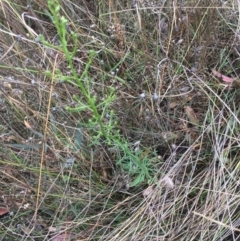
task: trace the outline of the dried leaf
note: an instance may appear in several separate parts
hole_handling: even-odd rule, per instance
[[[73,236],[69,233],[62,233],[57,235],[52,239],[50,240],[54,241],[70,241],[70,240],[72,237]]]
[[[177,102],[172,102],[169,104],[169,108],[172,109],[176,107],[179,103]]]
[[[212,68],[212,73],[216,76],[220,78],[225,82],[228,83],[232,83],[234,79],[230,77],[224,75],[217,71],[213,69]]]
[[[8,89],[12,89],[12,88],[11,84],[7,82],[3,82],[3,86]]]
[[[4,207],[0,207],[0,216],[7,214],[9,211],[8,209]]]
[[[185,112],[190,122],[195,125],[199,125],[199,122],[197,116],[194,111],[190,106],[186,106],[185,108]]]
[[[26,127],[26,128],[31,129],[32,129],[31,125],[25,120],[24,119],[24,123]]]
[[[27,128],[33,133],[37,135],[41,138],[45,137],[44,136],[43,134],[36,131],[32,129],[31,125],[25,120],[24,119],[24,123],[26,127]]]
[[[153,190],[153,186],[152,185],[150,186],[143,191],[143,196],[146,197],[150,196],[152,194]]]

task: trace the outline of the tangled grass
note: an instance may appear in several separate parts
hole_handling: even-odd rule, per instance
[[[239,6],[236,1],[184,1],[101,1],[59,1],[52,0],[35,2],[28,6],[23,0],[13,1],[2,0],[0,7],[0,155],[0,195],[0,240],[114,240],[118,241],[139,240],[207,240],[239,240],[240,222],[238,204],[239,192],[239,86],[237,78],[239,71]],[[215,75],[216,71],[234,79],[232,84],[226,83]]]

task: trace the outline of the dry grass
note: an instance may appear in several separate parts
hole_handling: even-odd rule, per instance
[[[73,66],[78,77],[87,72],[81,80],[84,87],[91,98],[86,97],[75,79],[64,52],[61,48],[59,35],[52,21],[47,2],[42,0],[29,6],[23,0],[11,1],[3,0],[0,4],[0,181],[0,207],[7,207],[10,213],[0,216],[0,240],[65,240],[114,240],[118,241],[139,240],[192,240],[221,241],[240,240],[239,191],[239,106],[239,86],[227,86],[210,72],[212,68],[228,76],[237,77],[239,73],[239,6],[236,1],[198,0],[180,1],[113,1],[92,1],[61,1],[60,14],[68,20],[67,30],[68,48],[72,52],[77,45],[77,51],[73,58]],[[101,121],[97,119],[88,103],[94,99]],[[38,40],[40,33],[52,46],[47,46]],[[96,53],[87,71],[86,67],[93,49]],[[71,30],[77,34],[76,46],[70,34]]]

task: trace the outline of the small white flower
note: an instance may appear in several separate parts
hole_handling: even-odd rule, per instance
[[[158,99],[158,96],[155,92],[153,95],[153,99],[156,100]]]
[[[17,224],[16,226],[17,230],[19,230],[23,227],[22,226],[21,224]]]
[[[145,93],[141,93],[140,96],[140,98],[145,98],[146,94],[145,96]]]
[[[171,146],[174,151],[177,147],[176,144],[172,144]]]
[[[18,41],[21,41],[22,39],[22,37],[19,33],[16,37],[17,42]]]
[[[28,207],[29,209],[30,204],[28,203],[27,203],[23,205],[23,209],[26,210]]]
[[[96,24],[91,24],[93,25],[90,25],[91,30],[92,29],[96,28]]]
[[[40,39],[38,35],[35,39],[35,42],[38,43],[40,42]]]
[[[113,71],[111,71],[111,75],[113,75],[114,77],[115,73],[114,71]]]
[[[197,72],[197,67],[192,67],[191,70],[191,72],[195,72],[193,73]]]
[[[133,145],[134,146],[139,146],[140,145],[140,141],[136,141]]]
[[[140,149],[138,145],[134,150],[136,152],[138,152]]]
[[[59,95],[55,92],[53,92],[52,95],[53,98],[57,98],[58,96]]]
[[[75,159],[76,158],[72,157],[68,159],[67,159],[63,166],[63,168],[68,168],[72,167],[73,163],[74,165]]]
[[[183,39],[179,39],[177,43],[176,44],[176,45],[180,45],[184,40]]]

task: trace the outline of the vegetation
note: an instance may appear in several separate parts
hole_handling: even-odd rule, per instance
[[[0,181],[0,240],[94,240],[128,241],[157,240],[226,241],[240,239],[240,216],[238,207],[240,158],[239,145],[240,140],[239,127],[239,86],[238,75],[240,71],[239,52],[239,4],[234,0],[222,2],[217,0],[161,1],[94,0],[72,1],[63,0],[31,1],[26,7],[26,1],[18,0],[13,1],[3,0],[0,6]]]

